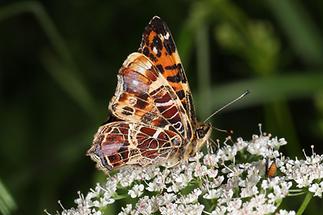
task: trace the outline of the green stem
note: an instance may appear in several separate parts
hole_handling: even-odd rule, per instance
[[[302,215],[313,196],[313,193],[309,192],[308,192],[305,197],[299,209],[298,210],[296,215]]]
[[[288,196],[298,196],[303,195],[307,192],[303,192],[299,193],[289,193]]]
[[[202,102],[198,104],[205,104],[202,106],[200,106],[199,112],[201,116],[201,117],[205,118],[210,113],[211,101],[210,103],[211,97],[210,90],[211,88],[210,65],[209,48],[208,31],[207,27],[205,23],[202,23],[200,27],[197,32],[196,38],[197,50],[197,67],[198,73],[197,71],[198,77],[198,94],[202,101]]]
[[[298,193],[303,192],[303,189],[291,189],[290,188],[289,193],[293,192],[294,193]]]

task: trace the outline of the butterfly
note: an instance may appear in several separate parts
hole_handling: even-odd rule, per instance
[[[187,79],[171,33],[165,22],[159,16],[154,16],[146,27],[142,36],[142,40],[138,51],[130,54],[124,62],[117,75],[118,81],[115,93],[109,104],[110,119],[100,127],[94,137],[93,143],[87,154],[97,163],[97,167],[107,172],[128,165],[138,165],[144,167],[148,165],[161,165],[165,164],[171,166],[196,154],[210,137],[212,126],[208,123],[202,123],[197,121],[191,93]]]

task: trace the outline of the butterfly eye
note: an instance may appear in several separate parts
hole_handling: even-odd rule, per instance
[[[203,138],[205,136],[205,132],[204,132],[203,128],[199,129],[197,131],[197,137],[199,138]]]

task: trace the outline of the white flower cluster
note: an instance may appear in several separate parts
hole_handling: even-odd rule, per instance
[[[280,146],[287,144],[285,140],[262,134],[253,136],[251,141],[246,141],[239,137],[235,143],[228,144],[228,140],[214,153],[198,153],[195,157],[172,168],[168,168],[152,166],[145,168],[130,166],[124,168],[114,175],[107,178],[106,184],[98,184],[85,196],[79,193],[79,198],[75,200],[76,208],[65,209],[59,214],[66,215],[81,215],[90,214],[101,215],[105,207],[121,198],[132,198],[132,204],[127,204],[120,210],[119,215],[153,214],[151,213],[176,215],[185,214],[197,215],[202,214],[269,214],[294,215],[295,211],[287,211],[279,208],[280,201],[285,198],[296,188],[301,192],[311,192],[316,196],[322,197],[323,187],[323,156],[314,153],[310,156],[305,155],[305,160],[293,160],[280,154],[278,150]],[[273,162],[277,168],[277,176],[268,175],[268,161]]]

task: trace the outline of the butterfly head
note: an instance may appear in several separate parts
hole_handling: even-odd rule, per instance
[[[212,125],[209,123],[199,123],[196,129],[196,146],[194,150],[193,148],[193,154],[194,154],[200,150],[210,137],[212,130]]]
[[[201,139],[202,141],[202,139],[206,141],[209,137],[212,131],[212,125],[209,123],[202,123],[199,125],[198,126],[196,130],[196,135],[197,139]]]

